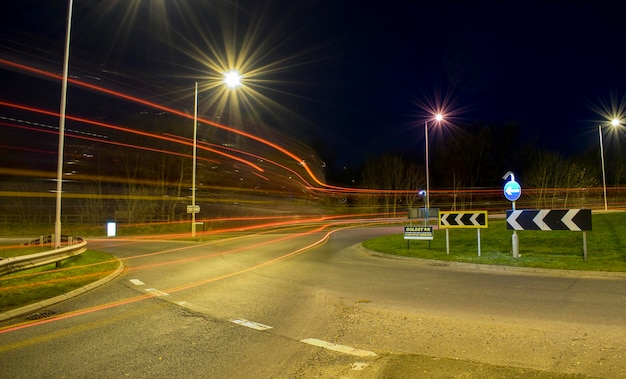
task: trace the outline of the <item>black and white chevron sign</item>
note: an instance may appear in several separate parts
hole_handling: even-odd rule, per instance
[[[591,209],[566,209],[564,210],[507,210],[506,214],[507,225],[507,229],[518,230],[560,230],[583,231],[592,230],[591,213]]]
[[[439,211],[439,228],[487,228],[487,211]]]

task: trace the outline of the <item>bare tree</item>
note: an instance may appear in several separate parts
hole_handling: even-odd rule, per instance
[[[546,200],[548,188],[553,187],[557,176],[557,171],[563,164],[563,159],[558,153],[541,150],[534,150],[528,157],[529,164],[524,176],[527,186],[536,190],[532,194],[534,201],[534,206],[540,208],[546,205]]]
[[[588,188],[597,186],[599,183],[592,170],[590,170],[585,166],[579,163],[571,162],[568,166],[564,184],[566,191],[563,207],[567,207],[570,194],[574,192],[575,197],[578,202],[577,206],[584,205],[584,201],[587,193],[586,189]]]
[[[418,190],[423,184],[423,178],[420,167],[414,163],[410,163],[405,159],[396,155],[386,154],[378,158],[369,161],[364,165],[363,174],[363,184],[367,187],[374,190],[380,190],[380,197],[384,212],[388,216],[396,216],[400,205],[404,203],[404,207],[411,207],[418,199]]]

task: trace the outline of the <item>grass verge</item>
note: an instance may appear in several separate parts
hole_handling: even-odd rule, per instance
[[[54,264],[39,267],[14,273],[0,277],[0,313],[34,303],[60,295],[82,287],[103,278],[116,270],[121,262],[109,254],[92,250],[88,250],[82,254],[62,261],[58,267]]]
[[[588,261],[583,260],[583,232],[561,231],[518,231],[520,258],[513,258],[511,251],[512,230],[506,230],[506,220],[489,219],[489,228],[481,230],[481,256],[478,255],[477,229],[449,229],[450,253],[446,254],[446,230],[434,230],[434,237],[429,246],[429,242],[420,240],[405,240],[402,234],[390,235],[372,239],[364,242],[363,246],[372,250],[395,255],[437,260],[499,265],[553,269],[626,272],[626,213],[623,212],[592,214],[593,231],[587,231]]]

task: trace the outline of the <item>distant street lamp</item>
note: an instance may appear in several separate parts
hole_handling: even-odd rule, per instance
[[[195,82],[194,101],[194,112],[193,147],[193,151],[192,158],[193,162],[192,175],[192,199],[191,212],[192,216],[191,227],[191,236],[196,238],[196,172],[197,150],[197,131],[198,109],[198,81]],[[231,71],[224,74],[224,84],[226,84],[228,88],[233,89],[241,85],[241,77],[237,71]]]
[[[59,137],[58,148],[57,171],[56,196],[56,208],[54,234],[54,247],[57,248],[61,246],[61,206],[62,190],[63,170],[64,148],[65,121],[66,115],[66,105],[68,80],[69,62],[70,42],[72,18],[73,0],[69,0],[68,5],[68,11],[66,33],[66,40],[64,58],[63,74],[60,109],[59,126]]]
[[[429,167],[429,150],[428,127],[428,120],[425,123],[425,153],[426,175],[426,200],[425,204],[427,215],[430,208],[430,190]],[[443,115],[439,113],[435,115],[435,122],[439,122],[443,120]]]
[[[607,195],[606,180],[604,155],[603,142],[602,125],[598,125],[599,139],[601,156],[603,183],[604,206],[606,212],[608,210]],[[616,127],[620,125],[619,119],[613,119],[611,122],[611,126]]]

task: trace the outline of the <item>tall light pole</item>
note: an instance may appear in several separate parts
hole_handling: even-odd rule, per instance
[[[196,172],[197,150],[197,132],[198,110],[198,81],[195,82],[194,101],[194,114],[193,137],[193,149],[192,158],[193,162],[192,175],[192,200],[191,211],[192,215],[191,228],[191,236],[196,238]],[[241,77],[237,71],[232,70],[224,74],[224,79],[223,81],[229,89],[235,89],[241,85]]]
[[[426,175],[426,211],[428,215],[430,207],[430,190],[429,167],[429,150],[428,127],[428,120],[425,123],[425,153]],[[443,120],[443,114],[435,114],[435,122],[439,122]]]
[[[69,0],[67,22],[63,72],[60,109],[59,128],[58,156],[57,163],[56,203],[56,209],[54,233],[54,247],[57,248],[61,246],[61,207],[63,171],[64,149],[64,142],[66,111],[67,88],[68,82],[69,60],[70,42],[72,18],[73,0]]]
[[[602,125],[598,125],[599,138],[601,157],[602,168],[603,184],[604,206],[606,212],[608,210],[606,182],[605,163],[604,157],[603,142]],[[610,124],[614,127],[621,125],[618,119],[613,119]]]
[[[193,161],[192,176],[192,215],[191,236],[196,238],[196,171],[197,149],[197,128],[198,106],[198,83],[196,80],[195,84],[194,101],[194,116],[193,139],[193,150],[192,157]]]

